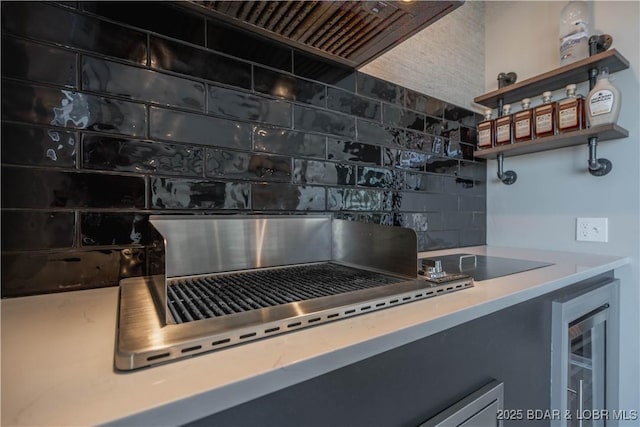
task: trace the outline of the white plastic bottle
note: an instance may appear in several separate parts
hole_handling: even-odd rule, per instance
[[[596,83],[587,96],[586,106],[587,114],[587,119],[590,127],[606,124],[617,123],[620,110],[621,98],[620,92],[609,80],[608,67],[602,67],[598,76]]]
[[[589,55],[589,46],[588,42],[589,34],[589,8],[586,1],[572,0],[562,9],[560,16],[560,66],[566,65],[588,57]]]

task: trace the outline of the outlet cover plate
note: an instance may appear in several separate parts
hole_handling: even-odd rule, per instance
[[[577,218],[576,223],[576,241],[602,242],[608,242],[608,218]]]

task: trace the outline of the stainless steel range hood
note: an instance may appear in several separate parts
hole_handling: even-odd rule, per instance
[[[181,4],[202,11],[211,16],[294,47],[332,60],[354,68],[359,68],[462,5],[464,1],[361,1],[306,1],[190,1]]]
[[[132,370],[260,339],[455,291],[473,286],[472,279],[442,282],[417,277],[417,241],[415,232],[410,229],[332,219],[330,215],[270,216],[239,216],[185,215],[181,216],[150,216],[150,222],[159,239],[158,258],[148,260],[153,276],[121,280],[115,359],[115,367],[120,370]]]

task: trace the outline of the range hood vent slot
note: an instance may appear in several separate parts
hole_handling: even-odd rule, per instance
[[[204,11],[212,16],[300,49],[335,61],[354,68],[360,67],[431,24],[460,6],[463,1],[311,1],[192,1],[185,4]]]

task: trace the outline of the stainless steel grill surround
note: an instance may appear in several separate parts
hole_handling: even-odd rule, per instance
[[[115,367],[119,370],[130,370],[166,362],[262,338],[450,292],[473,286],[471,281],[461,281],[438,284],[417,278],[417,241],[415,232],[411,229],[337,220],[328,215],[292,216],[236,216],[222,217],[199,215],[195,216],[151,216],[150,222],[164,238],[164,262],[157,263],[158,273],[148,277],[125,279],[120,282],[120,298],[115,359]],[[266,272],[277,269],[302,271],[323,264],[340,266],[342,270],[361,271],[381,281],[368,288],[350,291],[339,290],[334,294],[180,323],[176,323],[168,307],[167,292],[172,283],[200,278],[233,276],[240,278],[254,272]],[[305,278],[305,273],[299,273],[301,283]]]

